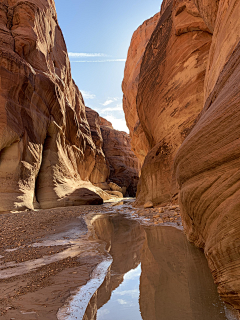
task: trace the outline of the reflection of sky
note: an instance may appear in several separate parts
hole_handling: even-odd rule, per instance
[[[141,268],[140,263],[137,268],[130,271],[124,275],[124,280],[117,289],[112,292],[111,298],[103,307],[98,310],[97,316],[97,320],[123,320],[121,319],[128,320],[142,320],[142,318],[139,309],[139,291]]]

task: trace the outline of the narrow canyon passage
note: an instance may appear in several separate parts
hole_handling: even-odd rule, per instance
[[[127,319],[152,320],[183,320],[237,320],[220,300],[203,252],[188,242],[183,232],[177,206],[164,208],[138,209],[132,207],[132,200],[128,199],[117,203],[106,203],[101,206],[90,206],[59,208],[34,212],[22,212],[17,215],[10,213],[0,217],[3,227],[0,241],[5,241],[6,245],[0,252],[0,292],[1,310],[0,319],[9,319],[28,320],[39,319],[70,320],[74,319],[93,320]]]

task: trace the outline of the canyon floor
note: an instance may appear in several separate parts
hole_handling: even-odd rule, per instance
[[[0,319],[12,320],[55,319],[73,319],[60,315],[59,310],[68,302],[70,297],[77,293],[79,288],[86,285],[91,278],[93,270],[102,262],[112,257],[112,280],[104,283],[97,299],[95,294],[90,302],[86,312],[93,314],[94,305],[103,306],[110,298],[111,292],[121,284],[125,273],[135,268],[141,263],[142,271],[140,288],[142,300],[152,292],[152,301],[158,297],[161,301],[171,298],[176,307],[175,313],[179,315],[179,304],[174,302],[175,298],[187,290],[186,296],[181,303],[181,309],[186,312],[187,305],[200,297],[201,303],[197,302],[195,309],[195,317],[188,309],[186,319],[215,319],[234,319],[225,317],[223,307],[219,301],[216,289],[207,266],[203,253],[192,245],[188,243],[182,231],[179,207],[168,205],[164,207],[149,208],[145,209],[132,207],[133,199],[124,199],[116,203],[108,203],[98,206],[89,206],[58,208],[36,211],[14,212],[5,213],[0,216],[1,231],[0,236]],[[169,284],[162,283],[162,289],[151,287],[151,277],[160,279],[163,275]],[[146,308],[143,302],[140,307],[143,320]],[[196,310],[201,309],[206,303],[206,314]],[[176,277],[181,280],[178,285],[171,279]],[[165,319],[172,319],[165,309]],[[86,314],[84,319],[96,319]],[[217,306],[217,316],[215,306],[212,310],[212,304]],[[170,291],[176,286],[175,293]],[[189,301],[189,289],[192,296]],[[200,265],[199,272],[195,265]],[[173,278],[171,272],[175,272]],[[164,259],[168,256],[169,260]]]

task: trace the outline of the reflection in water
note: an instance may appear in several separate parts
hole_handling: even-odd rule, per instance
[[[94,221],[94,226],[97,237],[106,242],[109,252],[113,258],[113,262],[104,282],[96,292],[90,301],[83,320],[120,320],[125,319],[146,320],[226,320],[223,305],[220,300],[205,258],[202,252],[187,241],[185,236],[181,231],[171,227],[152,226],[148,227],[141,226],[139,223],[121,215],[104,215]],[[135,305],[139,296],[139,305]]]
[[[103,307],[98,310],[97,315],[97,320],[113,320],[113,314],[115,319],[133,320],[142,320],[139,308],[139,290],[140,280],[141,268],[140,264],[137,268],[132,270],[125,274],[123,278],[123,282],[120,284],[118,288],[113,291],[111,298]],[[116,309],[118,315],[116,315]]]

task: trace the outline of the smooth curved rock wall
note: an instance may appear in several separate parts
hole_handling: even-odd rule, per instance
[[[178,182],[180,187],[180,202],[185,231],[190,241],[203,248],[221,297],[235,308],[240,311],[240,263],[239,242],[240,222],[239,218],[240,198],[240,185],[239,181],[240,153],[240,126],[239,122],[240,108],[240,93],[239,89],[240,77],[240,22],[239,18],[240,6],[238,1],[233,0],[229,1],[220,1],[214,27],[212,43],[210,50],[207,72],[205,82],[205,97],[204,106],[201,117],[192,131],[179,150],[175,161]],[[212,18],[216,12],[209,6],[204,9],[204,15]],[[198,1],[200,7],[204,5],[204,1]]]
[[[136,109],[140,123],[148,142],[149,150],[142,167],[138,189],[136,205],[142,205],[149,200],[155,204],[163,204],[177,198],[178,190],[175,179],[172,175],[173,171],[173,160],[178,149],[194,125],[196,117],[201,111],[204,97],[203,92],[205,74],[211,38],[210,32],[200,15],[193,1],[178,0],[180,1],[163,1],[160,18],[147,44],[142,58],[141,67],[137,76],[138,82],[136,101]],[[126,117],[133,112],[130,107],[125,109]],[[125,72],[131,65],[131,58],[126,63]],[[133,100],[127,91],[125,93],[125,99]],[[134,134],[133,129],[129,125],[130,131]],[[134,49],[130,47],[129,52]]]

